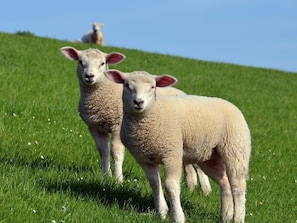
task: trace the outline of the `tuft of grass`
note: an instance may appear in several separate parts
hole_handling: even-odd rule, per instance
[[[34,33],[33,33],[29,31],[18,31],[17,30],[16,35],[25,35],[34,36]]]
[[[112,178],[103,180],[99,165],[99,156],[85,125],[78,116],[77,107],[79,92],[75,69],[75,62],[67,60],[60,54],[59,48],[68,45],[81,49],[99,46],[88,44],[74,43],[35,36],[29,32],[20,32],[16,34],[0,33],[1,44],[0,65],[0,222],[124,222],[161,222],[160,218],[155,216],[151,190],[143,172],[127,151],[123,169],[126,182],[118,185]],[[189,94],[207,95],[224,98],[232,102],[242,110],[251,130],[253,147],[250,165],[246,209],[246,222],[296,222],[297,218],[297,166],[296,159],[297,131],[296,120],[297,74],[277,70],[248,67],[231,64],[210,62],[121,48],[107,46],[99,48],[105,52],[117,51],[125,54],[127,58],[123,63],[109,67],[125,71],[144,70],[154,74],[172,74],[180,81],[176,86]],[[198,189],[191,194],[182,182],[181,198],[187,222],[218,222],[220,205],[219,188],[211,182],[213,191],[209,197],[203,197]],[[165,222],[170,222],[169,215]]]

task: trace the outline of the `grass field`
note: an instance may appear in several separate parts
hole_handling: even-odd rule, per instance
[[[0,223],[33,222],[105,222],[161,222],[159,218],[155,216],[150,187],[141,169],[127,151],[123,169],[125,178],[124,184],[117,184],[111,179],[104,180],[100,170],[98,153],[84,123],[80,119],[77,112],[79,92],[75,71],[76,67],[75,62],[65,59],[59,51],[60,47],[70,45],[80,49],[84,49],[95,46],[37,37],[29,33],[23,35],[0,33],[0,210]],[[109,67],[124,71],[145,70],[154,74],[171,74],[179,80],[176,86],[189,94],[195,94],[220,97],[231,101],[241,109],[246,118],[252,133],[252,152],[248,185],[246,211],[246,222],[288,222],[293,223],[297,221],[297,74],[268,69],[239,66],[230,64],[209,62],[114,47],[102,47],[102,51],[107,52],[117,51],[125,54],[127,58],[123,63]],[[188,191],[183,182],[181,198],[187,222],[219,222],[219,188],[212,182],[213,193],[207,197],[201,195],[199,189],[192,193]]]

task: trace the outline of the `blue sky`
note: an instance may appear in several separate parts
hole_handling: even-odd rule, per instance
[[[83,34],[92,29],[90,23],[97,22],[106,24],[102,29],[106,45],[136,49],[197,59],[210,61],[231,63],[251,66],[273,68],[286,71],[297,72],[297,0],[250,0],[246,1],[224,0],[184,0],[116,1],[98,1],[91,0],[83,1],[53,0],[49,1],[31,0],[23,1],[11,0],[1,2],[0,27],[1,32],[14,33],[18,31],[30,31],[36,35],[70,41],[81,38]]]

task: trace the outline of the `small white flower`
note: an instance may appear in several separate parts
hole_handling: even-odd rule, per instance
[[[54,220],[50,221],[53,223],[56,223],[56,221]]]
[[[35,144],[38,145],[40,143],[36,140],[35,139]]]
[[[66,211],[66,208],[63,204],[62,209],[64,211]]]
[[[28,142],[28,145],[31,146],[32,145],[31,142]]]
[[[105,188],[101,189],[104,191],[105,191]]]
[[[36,213],[36,210],[34,209],[31,211],[34,213]]]
[[[44,160],[44,156],[42,155],[39,157],[43,160]]]
[[[12,113],[12,116],[14,117],[18,116],[14,113]]]
[[[135,177],[133,181],[136,182],[137,182],[137,179]]]

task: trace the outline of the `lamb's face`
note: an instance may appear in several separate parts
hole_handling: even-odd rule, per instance
[[[136,113],[142,113],[147,110],[150,106],[151,102],[155,100],[155,94],[156,82],[153,77],[148,76],[150,75],[140,74],[132,74],[125,80],[124,85],[123,102],[126,108]]]
[[[95,23],[91,25],[93,26],[93,32],[96,34],[100,32],[101,28],[103,25],[104,24]]]
[[[104,77],[104,72],[107,68],[106,61],[106,56],[105,54],[101,54],[95,51],[91,50],[80,54],[78,59],[77,70],[78,77],[81,81],[87,85],[93,85],[101,81]]]

